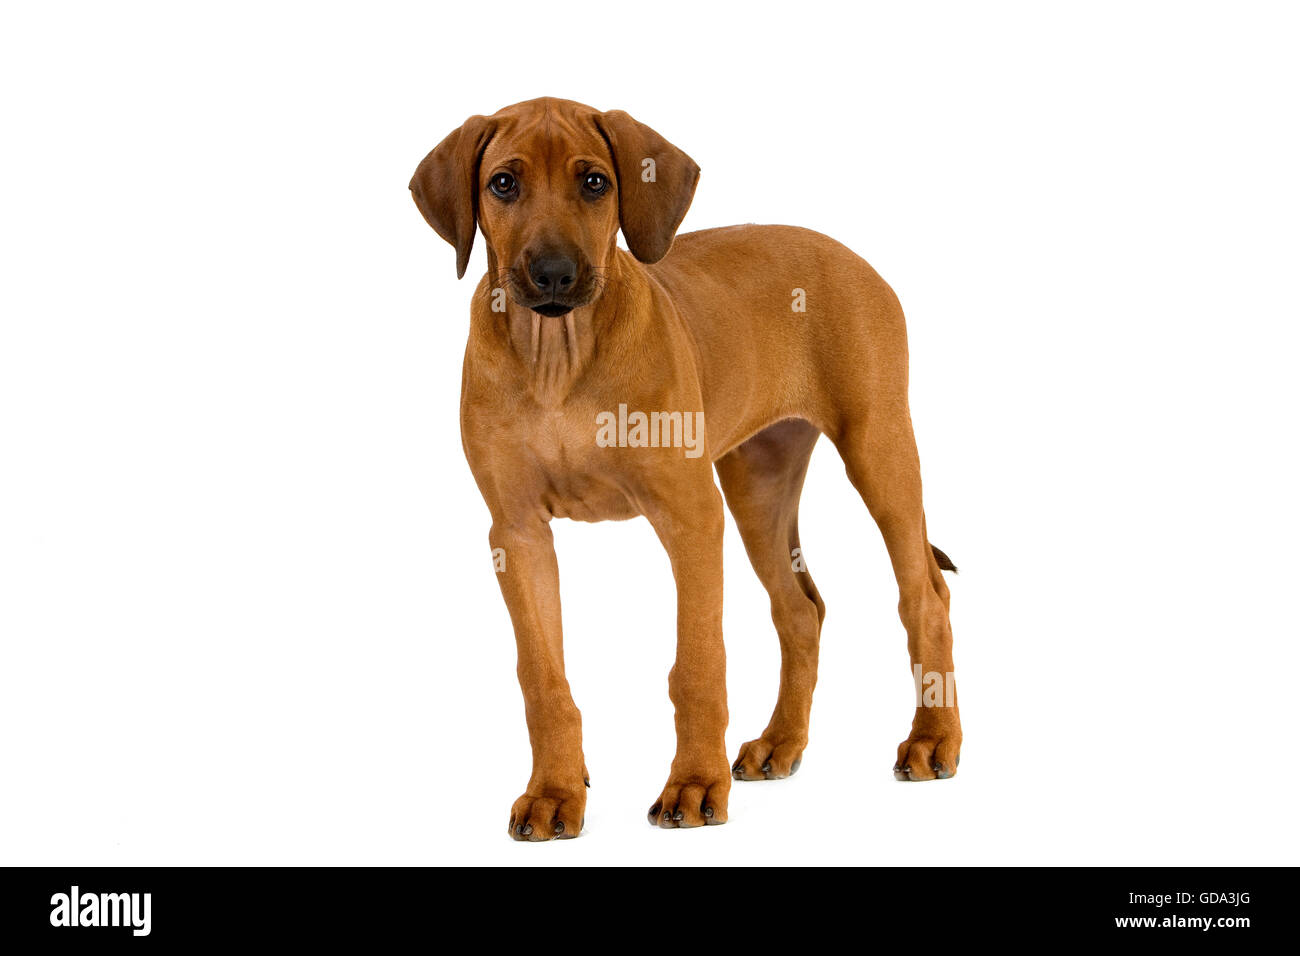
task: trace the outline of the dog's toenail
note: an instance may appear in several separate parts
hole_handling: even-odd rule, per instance
[[[664,811],[662,815],[662,820],[665,822],[671,822],[672,818],[672,815],[670,811]]]
[[[561,834],[565,832],[565,824],[561,821],[557,821],[554,825],[554,832],[557,834]]]
[[[531,835],[533,829],[530,824],[520,824],[517,828],[518,834],[524,836]]]
[[[743,771],[743,761],[739,761],[731,768],[733,773]]]
[[[771,767],[770,762],[765,762],[761,768],[762,772],[767,773],[771,771]]]
[[[714,811],[712,807],[705,807],[703,810],[703,815],[707,818],[712,818],[714,815]]]
[[[584,784],[586,788],[590,788],[591,786],[589,778],[584,777]]]
[[[684,819],[684,815],[682,811],[678,810],[674,812],[672,817],[673,821],[680,821]]]
[[[797,758],[792,764],[790,772],[792,775],[798,771],[801,765],[801,758]]]

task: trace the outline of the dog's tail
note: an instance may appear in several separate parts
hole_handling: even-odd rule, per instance
[[[949,557],[941,550],[932,544],[930,546],[936,561],[940,569],[944,571],[950,571],[954,573],[958,573],[958,569]]]

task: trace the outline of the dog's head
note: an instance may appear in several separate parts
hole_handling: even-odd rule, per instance
[[[557,316],[593,302],[601,291],[620,227],[632,254],[642,262],[656,262],[666,254],[692,199],[700,169],[684,152],[622,111],[601,112],[571,101],[543,97],[508,107],[490,116],[473,116],[439,143],[419,165],[409,186],[418,209],[437,233],[456,248],[458,277],[464,276],[477,225],[486,239],[490,272],[518,304],[543,315]]]

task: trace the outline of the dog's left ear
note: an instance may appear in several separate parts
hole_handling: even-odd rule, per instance
[[[691,203],[700,172],[698,165],[686,154],[650,128],[638,122],[624,111],[611,111],[596,115],[596,124],[609,146],[614,161],[618,192],[620,225],[630,250],[637,259],[646,263],[657,262],[665,256]]]
[[[457,259],[457,277],[462,278],[466,270],[476,230],[479,162],[494,128],[492,120],[483,116],[473,116],[439,143],[420,163],[410,183],[412,196],[421,214],[438,235],[455,247]]]

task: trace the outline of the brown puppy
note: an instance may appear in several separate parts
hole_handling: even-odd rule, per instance
[[[410,185],[417,207],[436,232],[456,248],[458,277],[464,275],[477,225],[486,239],[489,270],[475,290],[463,373],[462,434],[467,459],[492,516],[490,540],[500,584],[514,627],[533,758],[531,779],[510,813],[510,834],[521,841],[577,836],[585,818],[586,782],[580,719],[565,678],[557,565],[549,522],[554,516],[589,521],[647,516],[669,554],[678,590],[677,655],[668,679],[677,731],[677,754],[649,818],[663,828],[725,823],[731,780],[779,779],[795,772],[806,744],[824,604],[802,562],[796,512],[809,457],[820,434],[829,436],[882,533],[895,571],[918,695],[910,736],[899,746],[894,774],[905,781],[949,777],[957,767],[961,736],[954,686],[945,556],[927,542],[920,476],[907,399],[907,350],[903,315],[892,290],[864,260],[828,237],[788,226],[737,226],[674,236],[692,200],[700,169],[686,154],[622,111],[603,112],[569,101],[544,97],[469,119],[423,159]],[[782,651],[780,690],[771,722],[729,765],[724,743],[727,715],[722,619],[723,494],[770,601]],[[621,227],[631,254],[615,245]]]

